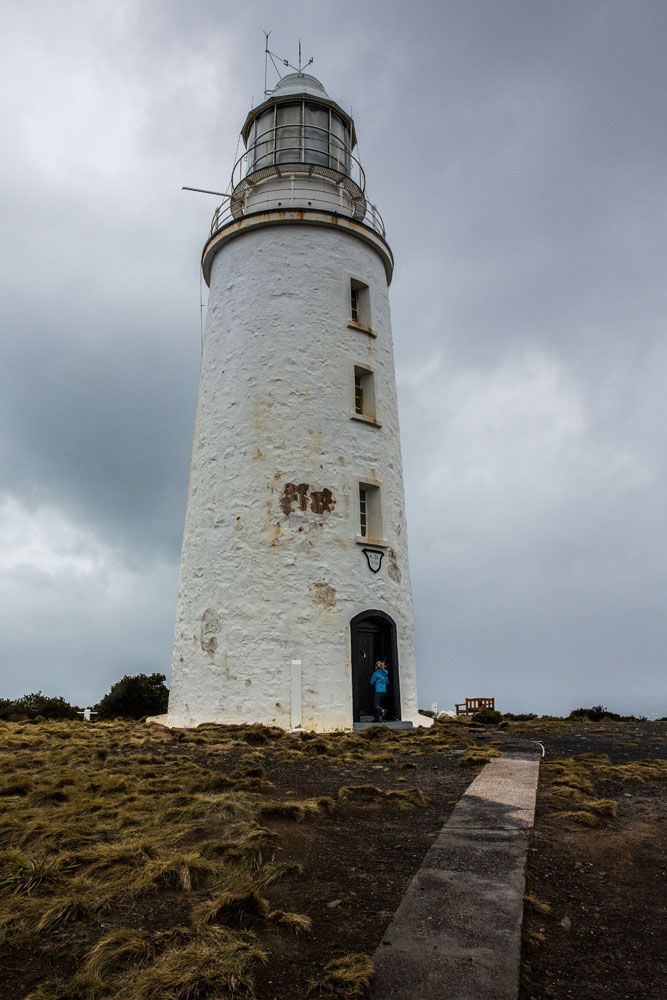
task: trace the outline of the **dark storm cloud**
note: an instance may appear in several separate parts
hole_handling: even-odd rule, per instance
[[[507,706],[565,710],[580,701],[608,701],[613,707],[665,712],[664,698],[665,499],[665,162],[667,150],[664,56],[667,10],[663,2],[567,2],[262,3],[246,10],[231,4],[101,0],[97,3],[35,4],[6,10],[0,52],[4,80],[0,108],[7,139],[0,198],[4,236],[0,250],[3,352],[0,374],[1,643],[2,695],[36,687],[91,700],[124,670],[167,669],[199,357],[199,255],[215,200],[179,192],[182,184],[226,189],[242,120],[263,89],[262,28],[273,28],[271,48],[293,58],[298,35],[330,93],[355,114],[370,194],[384,215],[398,266],[392,290],[422,701],[494,693]]]

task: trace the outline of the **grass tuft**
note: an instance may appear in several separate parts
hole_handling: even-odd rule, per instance
[[[386,790],[383,794],[383,798],[395,804],[401,809],[420,808],[427,806],[431,800],[417,787],[395,790]]]
[[[361,785],[341,786],[338,791],[338,796],[340,800],[345,801],[349,799],[357,801],[370,801],[382,798],[383,790],[370,784],[359,784]]]
[[[614,764],[602,763],[595,765],[596,774],[601,777],[642,784],[667,781],[667,759],[655,759],[638,761],[621,764]]]
[[[585,825],[591,827],[597,827],[600,823],[599,816],[588,810],[565,810],[553,814],[553,818],[565,822],[573,822],[581,825]]]
[[[484,764],[497,757],[501,756],[501,752],[492,747],[470,746],[460,758],[460,766],[475,766],[479,764]]]
[[[312,920],[307,916],[299,913],[278,910],[270,912],[268,920],[278,923],[287,927],[297,936],[303,933],[309,933],[312,929]]]
[[[525,943],[532,951],[542,946],[546,940],[545,936],[541,931],[532,930],[525,933],[524,938]]]
[[[135,878],[130,880],[130,890],[136,893],[144,893],[160,887],[164,888],[179,889],[188,892],[219,874],[220,866],[203,858],[199,852],[193,852],[172,855],[171,857],[149,861],[137,874]]]
[[[266,961],[267,956],[252,936],[230,932],[224,928],[209,926],[186,943],[167,948],[152,965],[140,970],[133,969],[122,978],[117,996],[119,1000],[215,1000],[240,995],[252,995],[252,970],[256,963]]]
[[[92,916],[102,908],[103,901],[92,897],[82,892],[74,892],[53,902],[44,909],[36,923],[34,929],[37,934],[56,929],[72,923],[84,920]]]
[[[315,799],[298,801],[269,801],[259,804],[258,815],[262,818],[268,818],[288,820],[299,822],[303,821],[306,817],[320,816],[323,810],[321,802]]]
[[[137,965],[151,960],[154,956],[155,950],[150,936],[146,932],[130,929],[118,929],[103,936],[88,952],[84,961],[84,969],[91,976],[102,978],[106,977],[111,973],[117,972],[129,964]]]
[[[586,801],[586,809],[598,816],[602,816],[606,817],[615,818],[617,814],[617,810],[618,806],[616,801],[612,799],[596,799]]]
[[[348,1000],[366,995],[370,989],[373,977],[373,966],[370,957],[365,954],[348,954],[332,961],[326,965],[320,979],[311,985],[317,989],[322,996],[338,1000]]]
[[[552,912],[552,908],[550,904],[539,899],[535,896],[527,893],[524,897],[524,902],[533,912],[543,914],[549,914]]]
[[[253,888],[246,892],[225,892],[201,904],[194,909],[192,917],[193,923],[196,927],[204,927],[214,924],[222,924],[232,927],[244,929],[251,925],[264,922],[269,917],[269,903]]]
[[[62,876],[63,870],[55,859],[39,858],[34,858],[17,849],[12,849],[0,852],[0,892],[10,892],[20,895],[30,895],[33,891],[45,888],[56,883]]]

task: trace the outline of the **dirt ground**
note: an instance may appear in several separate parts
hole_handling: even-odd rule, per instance
[[[108,997],[224,997],[232,994],[206,985],[205,971],[195,993],[178,986],[157,993],[146,977],[161,970],[160,948],[186,951],[197,933],[194,916],[225,872],[196,883],[197,864],[212,858],[211,846],[262,829],[264,858],[252,877],[284,862],[286,873],[260,888],[272,911],[302,914],[311,921],[310,931],[297,935],[266,918],[241,928],[269,957],[265,963],[253,960],[250,977],[257,1000],[286,1000],[363,995],[325,990],[321,974],[331,960],[353,953],[372,954],[432,841],[479,767],[461,767],[461,755],[472,744],[512,747],[541,743],[547,748],[528,863],[521,1000],[548,998],[655,998],[664,996],[665,784],[642,772],[638,781],[617,766],[666,757],[666,723],[593,724],[539,721],[512,724],[502,732],[449,724],[408,736],[298,738],[214,727],[180,734],[130,724],[82,729],[68,723],[7,728],[2,755],[6,786],[0,793],[9,810],[0,822],[0,844],[10,865],[18,847],[34,858],[75,858],[84,889],[138,876],[120,854],[108,869],[110,849],[144,842],[167,863],[192,865],[193,886],[168,883],[112,893],[108,907],[39,935],[32,927],[5,940],[0,948],[1,1000],[104,1000]],[[104,982],[81,976],[92,948],[107,934],[126,928],[153,936],[152,966],[139,962],[136,973],[149,984],[116,994],[117,977],[133,973],[125,965]],[[553,805],[559,780],[585,788],[586,803],[596,810],[591,828],[564,816]],[[34,925],[55,893],[68,893],[66,867],[50,889],[46,884],[24,900],[0,891],[0,905],[10,903]],[[286,804],[323,798],[323,809],[299,821],[261,812],[266,800]],[[340,794],[347,786],[424,793],[419,805],[376,793]],[[232,799],[253,810],[252,818],[224,814]],[[93,760],[84,739],[106,740]],[[261,771],[262,777],[243,778],[243,768]],[[149,873],[152,855],[141,855],[140,862]],[[238,996],[253,996],[241,984]]]
[[[256,820],[269,835],[261,864],[293,866],[286,874],[260,889],[271,909],[303,915],[313,921],[309,932],[297,935],[264,920],[244,925],[269,960],[252,964],[253,994],[239,987],[239,996],[251,995],[260,1000],[293,1000],[297,997],[353,995],[322,990],[319,985],[327,962],[352,953],[372,954],[407,885],[448,814],[480,767],[461,766],[461,755],[472,740],[463,727],[431,737],[422,733],[369,739],[341,734],[318,739],[264,738],[256,726],[250,731],[170,734],[132,727],[111,731],[110,751],[91,769],[102,776],[92,782],[85,745],[72,748],[73,739],[61,743],[69,724],[23,727],[15,753],[5,744],[7,766],[19,763],[0,802],[15,803],[15,819],[0,823],[0,842],[10,866],[17,846],[30,852],[27,863],[63,857],[63,846],[76,845],[78,864],[89,864],[90,883],[115,844],[133,846],[136,831],[158,851],[174,851],[174,831],[181,830],[173,814],[183,810],[182,835],[177,832],[178,849],[207,859],[209,844],[234,835],[234,823],[217,812],[226,798],[238,797],[260,811],[264,800],[290,804],[327,797],[325,809],[300,821],[256,812]],[[93,979],[76,980],[96,942],[105,935],[126,928],[160,936],[188,926],[197,907],[211,897],[211,880],[187,889],[163,884],[150,891],[115,892],[105,910],[37,934],[33,929],[49,901],[39,886],[25,901],[0,891],[0,918],[3,903],[23,906],[29,927],[4,941],[0,950],[1,1000],[16,1000],[30,996],[74,1000],[115,996],[113,976],[98,988]],[[248,797],[242,783],[214,795],[186,794],[192,780],[228,779],[240,767],[263,772]],[[198,992],[137,992],[137,996],[221,998],[229,994],[203,985]],[[151,801],[157,818],[166,807],[172,826],[163,844],[151,815]],[[45,764],[37,768],[35,790],[22,788],[25,773],[31,776],[32,747]],[[109,817],[104,823],[102,803],[85,797],[103,780]],[[419,805],[377,794],[378,790],[418,796]],[[58,875],[51,891],[67,895],[67,886]],[[91,739],[101,734],[100,726],[83,731]],[[190,812],[191,803],[204,811],[202,820]],[[354,792],[346,799],[340,789],[351,786]],[[96,818],[88,828],[88,808]],[[99,892],[107,890],[98,875]],[[127,802],[135,811],[125,815]],[[22,822],[21,802],[27,805]]]
[[[271,902],[278,907],[299,909],[313,920],[313,934],[280,943],[281,963],[260,968],[255,976],[257,996],[263,1000],[282,1000],[306,996],[309,985],[323,965],[340,954],[360,952],[372,955],[407,886],[446,818],[476,772],[460,767],[456,757],[425,753],[409,760],[415,767],[400,774],[401,766],[373,765],[360,772],[358,768],[341,770],[315,761],[304,771],[300,765],[275,770],[267,762],[267,776],[285,792],[301,795],[334,793],[340,784],[370,783],[381,788],[397,787],[396,776],[409,776],[409,785],[419,787],[431,800],[427,807],[405,811],[370,803],[351,804],[312,826],[271,822],[290,858],[303,864],[305,877],[284,880],[271,887]]]
[[[594,767],[585,771],[597,798],[617,802],[617,815],[592,828],[562,819],[549,807],[550,779],[548,767],[542,769],[536,821],[529,851],[526,893],[548,907],[550,912],[540,912],[527,902],[524,918],[521,1000],[574,997],[580,1000],[622,1000],[657,1000],[667,995],[665,944],[667,940],[666,882],[665,878],[667,799],[664,782],[623,780],[599,774]],[[588,754],[607,755],[612,764],[627,765],[634,761],[666,758],[666,723],[573,724],[566,732],[532,730],[531,735],[546,744],[546,762]]]

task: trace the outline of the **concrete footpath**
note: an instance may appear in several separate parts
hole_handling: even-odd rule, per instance
[[[371,1000],[515,1000],[518,994],[525,869],[529,830],[533,824],[540,758],[523,753],[519,756],[504,755],[487,763],[460,799],[410,885],[373,958],[376,973]]]

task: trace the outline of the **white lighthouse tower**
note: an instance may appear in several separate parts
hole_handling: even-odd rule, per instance
[[[181,563],[180,585],[167,725],[193,726],[203,722],[272,724],[288,729],[335,730],[372,717],[371,673],[378,658],[389,663],[388,719],[414,724],[428,720],[418,715],[411,596],[388,287],[394,263],[379,213],[366,199],[364,173],[353,154],[356,138],[353,120],[312,76],[299,71],[283,77],[268,98],[248,114],[241,133],[247,150],[234,167],[230,198],[216,211],[201,261],[209,293]]]

